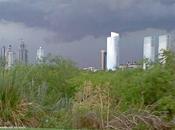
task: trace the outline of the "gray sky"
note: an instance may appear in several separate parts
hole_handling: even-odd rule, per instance
[[[76,64],[84,67],[89,66],[99,66],[99,53],[100,49],[106,49],[106,37],[109,36],[111,31],[119,32],[121,35],[121,62],[123,63],[130,59],[137,60],[142,57],[142,48],[143,36],[151,34],[157,35],[158,33],[162,34],[168,31],[174,30],[175,26],[175,0],[0,0],[0,46],[11,44],[17,49],[19,45],[19,39],[23,38],[29,50],[30,59],[34,59],[36,50],[39,46],[43,46],[47,52],[51,52],[54,54],[63,56],[71,59],[78,63]]]

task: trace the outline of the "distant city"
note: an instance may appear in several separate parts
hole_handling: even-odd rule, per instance
[[[137,68],[141,66],[137,63],[137,61],[133,61],[131,62],[129,61],[125,64],[120,64],[119,61],[120,50],[119,46],[120,42],[120,36],[118,33],[112,32],[111,31],[111,36],[107,38],[107,50],[101,50],[100,54],[101,56],[101,70],[115,70],[118,68]],[[171,38],[171,34],[167,34],[169,35],[159,35],[158,37],[150,36],[144,37],[143,42],[144,40],[143,47],[143,60],[147,60],[144,62],[143,63],[143,69],[147,69],[147,67],[150,66],[146,63],[153,63],[157,60],[155,59],[163,59],[163,58],[162,54],[164,50],[172,49],[172,45],[173,39]],[[161,62],[163,63],[167,62],[165,60]],[[157,38],[158,40],[156,40]],[[156,42],[158,41],[158,43]]]
[[[22,40],[21,39],[20,44],[18,52],[13,51],[13,49],[12,45],[7,46],[9,47],[3,46],[1,49],[1,62],[4,62],[4,66],[6,69],[10,69],[12,67],[16,64],[20,64],[27,65],[28,63],[28,51],[24,42],[24,40]],[[37,49],[36,56],[36,60],[35,60],[36,62],[35,63],[39,64],[43,62],[44,56],[44,49],[41,47]]]
[[[143,66],[138,63],[138,61],[129,61],[125,64],[120,64],[120,59],[119,61],[120,55],[120,35],[119,33],[111,32],[111,34],[107,39],[107,46],[106,50],[101,50],[100,53],[100,61],[101,69],[99,70],[110,70],[115,71],[116,69],[133,68],[143,67],[143,69],[147,69],[148,66],[146,62],[143,63]],[[163,58],[161,54],[162,54],[164,49],[165,50],[172,49],[172,45],[173,41],[171,34],[165,34],[167,35],[152,36],[148,36],[144,37],[143,42],[143,60],[145,60],[150,63],[154,63],[157,59],[161,59]],[[12,45],[7,46],[9,47],[3,46],[1,49],[1,60],[5,62],[4,63],[5,68],[10,68],[16,64],[20,63],[21,64],[27,65],[28,63],[28,51],[26,46],[24,40],[21,40],[20,43],[19,47],[18,52],[13,51],[13,49]],[[39,47],[36,52],[36,56],[35,63],[39,64],[43,62],[44,55],[44,49],[41,47]],[[86,70],[96,71],[98,70],[94,68],[96,67],[89,67],[83,69]],[[167,61],[161,61],[164,63]]]

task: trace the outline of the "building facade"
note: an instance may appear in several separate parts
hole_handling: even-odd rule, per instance
[[[22,64],[27,64],[28,62],[28,52],[25,46],[24,42],[23,41],[20,45],[19,54],[19,62]]]
[[[5,60],[6,54],[6,47],[4,45],[1,49],[1,59]]]
[[[100,58],[101,66],[101,70],[106,70],[107,62],[107,52],[105,50],[101,50],[100,53]]]
[[[119,67],[119,34],[114,32],[111,32],[111,36],[107,38],[107,70],[116,70],[117,67]]]
[[[37,53],[36,60],[38,64],[42,63],[44,60],[44,50],[41,46],[37,51]]]
[[[160,35],[159,38],[158,52],[158,57],[160,61],[160,62],[164,64],[166,62],[165,58],[163,54],[164,51],[167,50],[170,43],[169,42],[169,35]]]
[[[155,62],[155,43],[153,41],[153,37],[149,36],[148,37],[144,37],[143,52],[143,57],[144,61],[143,65],[143,69],[146,69],[147,67],[147,63]]]
[[[6,68],[9,69],[14,65],[14,52],[12,51],[12,47],[10,44],[9,47],[6,53]]]

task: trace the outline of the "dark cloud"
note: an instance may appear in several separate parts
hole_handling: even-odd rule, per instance
[[[153,35],[164,34],[168,31],[175,30],[175,0],[0,0],[0,45],[12,43],[16,49],[19,45],[18,40],[22,38],[25,40],[31,56],[33,60],[35,59],[36,47],[43,46],[47,52],[51,52],[57,55],[61,55],[72,59],[77,62],[79,66],[87,67],[88,66],[94,66],[99,67],[99,53],[100,49],[106,49],[106,38],[112,30],[121,33],[120,50],[121,48],[121,63],[125,63],[129,60],[137,60],[142,59],[143,39],[144,35]],[[141,31],[148,28],[155,28],[152,30]]]
[[[0,1],[0,19],[7,20],[5,21],[19,22],[23,23],[29,26],[47,26],[47,23],[43,20],[45,14],[39,9],[34,7],[28,3],[24,3],[19,1],[21,0],[16,0],[8,1],[2,0],[4,1]]]
[[[57,32],[57,39],[63,41],[71,41],[81,39],[87,35],[91,35],[96,37],[105,36],[111,31],[124,32],[140,30],[147,28],[154,28],[170,30],[175,28],[175,0],[17,0],[11,1],[7,0],[3,0],[0,4],[0,18],[3,19],[16,22],[22,22],[28,26],[37,26],[49,29]]]
[[[163,4],[170,5],[175,4],[175,0],[157,0]]]

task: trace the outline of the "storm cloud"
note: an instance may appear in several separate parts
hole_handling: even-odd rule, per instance
[[[175,29],[175,0],[0,0],[0,35],[1,45],[6,44],[12,44],[15,46],[19,46],[18,39],[24,39],[29,49],[31,56],[34,60],[36,48],[40,46],[47,48],[45,52],[51,52],[57,55],[61,55],[72,59],[77,62],[79,66],[99,66],[99,53],[100,49],[106,49],[106,37],[113,31],[121,33],[121,50],[123,48],[121,62],[123,63],[131,59],[136,60],[142,57],[142,50],[143,38],[145,34],[149,35],[158,33],[162,34]],[[150,30],[146,28],[152,28]]]
[[[17,22],[21,22],[29,26],[33,26],[45,28],[53,31],[57,33],[57,41],[71,41],[81,39],[85,37],[90,35],[96,37],[106,36],[109,32],[114,31],[121,32],[119,33],[140,30],[148,28],[154,28],[161,29],[170,30],[175,28],[175,0],[1,0],[0,7],[0,19],[4,19],[8,21]]]

